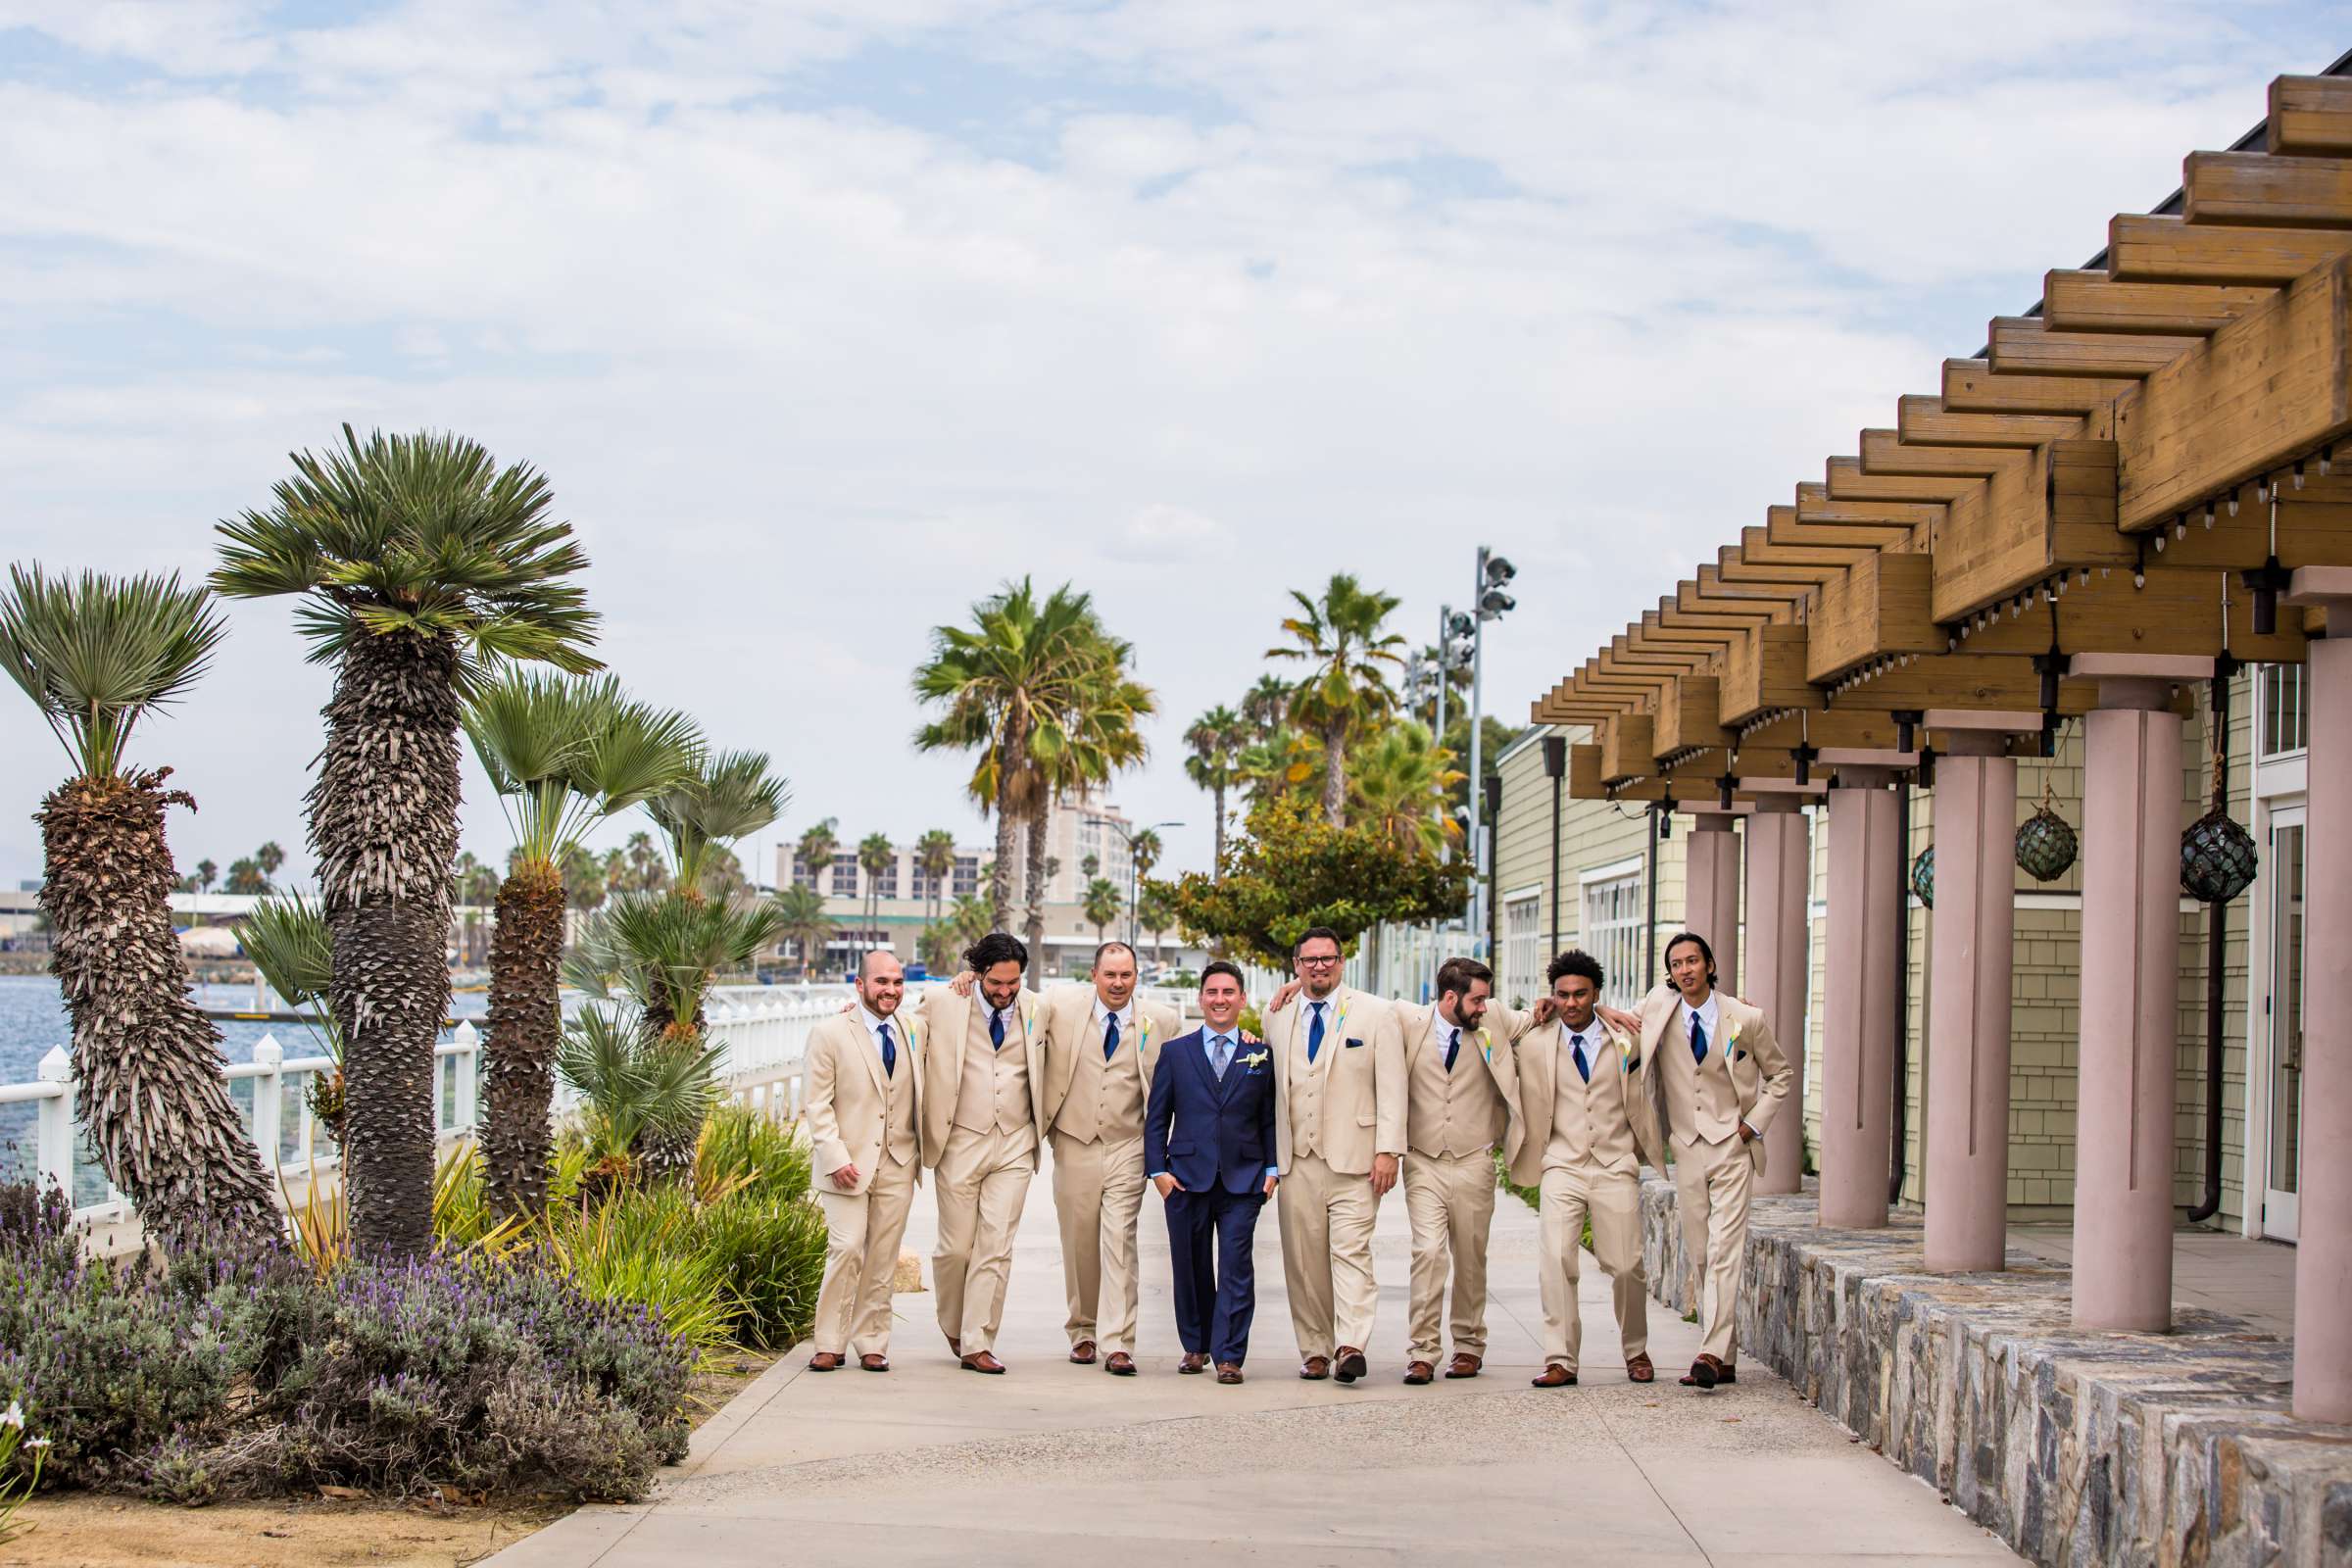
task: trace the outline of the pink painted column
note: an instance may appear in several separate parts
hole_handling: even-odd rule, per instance
[[[1803,1131],[1805,1009],[1809,962],[1810,864],[1809,824],[1797,796],[1763,796],[1744,825],[1748,922],[1746,938],[1747,1000],[1763,1011],[1795,1072],[1788,1104],[1765,1133],[1767,1169],[1754,1190],[1763,1193],[1795,1193],[1801,1188]]]
[[[1886,1224],[1891,1161],[1891,1115],[1897,965],[1897,878],[1904,861],[1889,767],[1841,765],[1828,798],[1829,872],[1824,1008],[1823,1100],[1819,1223],[1833,1228],[1875,1229]]]
[[[1935,905],[1932,921],[1926,1134],[1926,1263],[1931,1271],[1995,1271],[2003,1266],[2005,1248],[2015,877],[2016,762],[2002,754],[2002,735],[1961,731],[1941,735],[1948,751],[1937,760],[1935,794]]]
[[[1685,928],[1703,936],[1715,956],[1718,989],[1740,996],[1740,851],[1734,816],[1720,812],[1696,812],[1686,852]]]
[[[2307,1015],[2320,1022],[2304,1036],[2292,1411],[2301,1420],[2352,1424],[2352,1039],[2333,1007],[2352,991],[2352,570],[2305,568],[2293,576],[2294,598],[2326,604],[2329,636],[2310,643],[2308,674],[2309,730],[2307,859],[2304,958]]]
[[[2179,967],[2180,837],[2183,826],[2182,719],[2170,710],[2167,679],[2112,676],[2100,680],[2099,708],[2086,716],[2073,1284],[2075,1325],[2105,1330],[2163,1332],[2170,1328]]]

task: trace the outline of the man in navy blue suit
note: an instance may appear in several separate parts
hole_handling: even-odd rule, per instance
[[[1218,959],[1202,971],[1200,999],[1204,1025],[1162,1046],[1152,1081],[1145,1123],[1146,1169],[1164,1201],[1171,1245],[1174,1302],[1183,1356],[1180,1373],[1201,1373],[1213,1357],[1219,1384],[1241,1384],[1254,1306],[1252,1244],[1257,1217],[1279,1180],[1275,1157],[1275,1081],[1264,1047],[1246,1040],[1237,1023],[1244,1000],[1244,977],[1235,965]]]

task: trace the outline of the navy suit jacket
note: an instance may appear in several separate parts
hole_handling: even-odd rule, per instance
[[[1170,1173],[1187,1191],[1203,1192],[1219,1187],[1238,1196],[1262,1190],[1268,1167],[1275,1163],[1275,1086],[1271,1054],[1265,1047],[1237,1044],[1226,1073],[1220,1082],[1209,1062],[1204,1030],[1199,1028],[1162,1046],[1150,1089],[1145,1127],[1146,1173]],[[1264,1059],[1247,1066],[1243,1058],[1255,1054]]]

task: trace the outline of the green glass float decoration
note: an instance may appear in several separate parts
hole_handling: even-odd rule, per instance
[[[2044,769],[2043,800],[2035,812],[2018,830],[2015,841],[2015,862],[2038,881],[2047,883],[2063,875],[2075,864],[2079,854],[2079,840],[2073,828],[2053,808],[2049,773]]]
[[[1932,910],[1934,903],[1935,867],[1935,847],[1931,845],[1920,853],[1912,864],[1910,876],[1910,888],[1925,906]]]
[[[2211,808],[2184,831],[2181,842],[2180,881],[2183,892],[2200,903],[2223,904],[2236,897],[2253,883],[2259,866],[2258,849],[2252,835],[2229,815],[2225,805],[2224,759],[2217,742],[2213,758],[2213,792]]]

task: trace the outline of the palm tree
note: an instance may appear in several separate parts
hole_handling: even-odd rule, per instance
[[[863,876],[867,927],[869,932],[878,928],[880,919],[881,886],[880,878],[895,862],[895,849],[887,834],[876,832],[867,836],[858,846],[858,862]]]
[[[1137,897],[1140,901],[1140,889],[1164,853],[1164,846],[1156,828],[1147,828],[1135,836],[1129,846],[1133,874],[1130,886],[1138,890]],[[1139,911],[1131,906],[1130,913],[1131,920],[1130,933],[1131,937],[1137,928],[1134,922],[1140,919]]]
[[[1087,921],[1095,927],[1099,945],[1103,939],[1105,928],[1116,919],[1123,903],[1121,890],[1107,878],[1096,877],[1086,887],[1082,901],[1082,912]]]
[[[796,885],[780,890],[774,902],[780,917],[778,940],[795,943],[801,956],[805,979],[817,978],[835,930],[835,923],[825,909],[823,896],[811,887]]]
[[[629,835],[623,847],[628,885],[621,891],[663,891],[668,885],[668,867],[661,850],[650,833],[638,829]]]
[[[1156,961],[1164,961],[1164,932],[1174,921],[1174,911],[1171,899],[1163,886],[1155,884],[1144,888],[1137,902],[1137,916],[1143,928],[1152,934],[1153,956]]]
[[[767,754],[744,751],[702,755],[680,781],[646,801],[647,810],[669,843],[676,888],[690,898],[708,897],[714,848],[763,829],[774,821],[790,799],[785,783],[769,775]]]
[[[241,857],[232,861],[224,885],[224,891],[232,895],[255,896],[264,895],[271,891],[270,885],[261,871],[257,862],[251,857]]]
[[[313,1114],[339,1144],[344,1130],[343,1043],[328,1003],[332,986],[332,939],[322,912],[317,903],[298,897],[268,899],[256,906],[239,924],[240,945],[271,990],[295,1011],[333,1064],[331,1072],[311,1074],[306,1095]]]
[[[1043,896],[1034,872],[1044,857],[1044,826],[1061,759],[1084,718],[1086,702],[1099,684],[1106,640],[1088,596],[1064,584],[1042,599],[1028,578],[973,605],[971,626],[935,626],[930,655],[914,673],[913,688],[918,700],[941,710],[915,734],[918,749],[975,751],[980,755],[966,786],[970,797],[996,817],[997,835],[990,900],[994,929],[1010,930],[1015,866],[1020,862],[1020,830],[1031,827],[1032,897]]]
[[[1058,872],[1057,860],[1046,854],[1052,803],[1072,795],[1081,803],[1119,770],[1140,763],[1148,752],[1138,723],[1156,709],[1155,694],[1127,675],[1133,645],[1102,632],[1097,624],[1092,666],[1079,692],[1079,706],[1058,754],[1041,763],[1049,781],[1031,824],[1028,847],[1029,898],[1023,931],[1032,956],[1032,974],[1042,974],[1044,960],[1045,892]]]
[[[797,857],[799,863],[808,870],[812,888],[821,895],[828,889],[827,874],[839,846],[836,818],[828,817],[804,831],[798,842]]]
[[[1444,808],[1446,793],[1464,776],[1450,766],[1452,754],[1434,743],[1426,726],[1409,719],[1385,727],[1371,743],[1358,749],[1349,761],[1350,825],[1370,829],[1395,847],[1435,857],[1442,855],[1462,828]]]
[[[1263,739],[1248,744],[1235,758],[1235,780],[1249,799],[1252,809],[1263,800],[1309,788],[1319,792],[1322,769],[1320,749],[1314,739],[1290,726],[1280,725]]]
[[[1289,719],[1293,702],[1293,686],[1277,675],[1264,672],[1244,696],[1240,715],[1254,739],[1264,740]]]
[[[1345,820],[1345,750],[1353,729],[1384,716],[1395,708],[1395,694],[1387,682],[1387,665],[1401,664],[1402,636],[1381,630],[1386,618],[1401,601],[1391,595],[1362,589],[1353,574],[1334,573],[1319,601],[1296,590],[1291,591],[1299,612],[1283,620],[1283,629],[1296,640],[1296,646],[1268,649],[1266,657],[1304,662],[1310,668],[1293,692],[1292,717],[1320,736],[1324,754],[1323,808],[1328,822],[1337,827]]]
[[[914,847],[915,863],[923,874],[928,913],[933,920],[939,919],[947,902],[947,881],[956,867],[956,847],[953,833],[943,829],[928,830],[918,838]]]
[[[504,1214],[526,1216],[544,1207],[555,1058],[563,1036],[559,988],[566,906],[592,907],[605,900],[601,870],[579,842],[597,822],[677,786],[697,763],[702,740],[688,717],[630,700],[612,676],[546,674],[507,668],[472,692],[463,724],[515,839],[508,874],[498,890],[490,967],[485,1112],[480,1142],[491,1198]]]
[[[265,879],[270,879],[272,888],[274,876],[285,861],[285,853],[280,845],[273,840],[265,843],[256,851],[253,858]]]
[[[460,854],[453,866],[451,884],[453,900],[466,909],[464,921],[464,959],[468,966],[479,964],[483,957],[480,936],[483,909],[494,909],[502,877],[496,867],[486,864],[469,851]]]
[[[1189,781],[1211,793],[1214,815],[1212,880],[1221,877],[1226,843],[1228,791],[1237,781],[1237,760],[1251,737],[1250,723],[1232,709],[1221,704],[1199,716],[1187,730],[1183,740],[1189,752],[1184,765]]]
[[[272,507],[219,525],[223,541],[213,586],[231,597],[304,596],[297,622],[313,643],[312,660],[338,666],[319,773],[310,795],[310,836],[335,953],[333,1009],[345,1033],[348,1112],[345,1153],[353,1240],[360,1248],[415,1255],[430,1250],[436,1127],[436,1042],[448,1004],[448,879],[457,850],[462,703],[488,658],[544,662],[576,673],[591,671],[595,617],[573,576],[587,565],[567,524],[553,519],[547,481],[525,464],[500,470],[481,445],[447,433],[358,438],[347,424],[341,448],[294,456],[295,474],[276,485]]]
[[[1099,875],[1101,867],[1101,858],[1098,854],[1090,853],[1080,858],[1080,870],[1082,875],[1091,881]]]
[[[195,803],[184,792],[164,788],[171,769],[126,770],[123,751],[140,720],[184,695],[205,670],[225,632],[211,595],[162,576],[51,578],[37,567],[13,567],[0,606],[0,662],[39,710],[73,760],[74,774],[44,798],[38,814],[45,858],[39,904],[53,933],[51,963],[72,1021],[77,1117],[108,1179],[130,1199],[150,1230],[164,1238],[212,1218],[255,1231],[273,1224],[270,1185],[222,1076],[220,1035],[190,995],[188,966],[172,927],[169,903],[174,871],[166,837],[166,808]]]
[[[208,858],[197,862],[195,878],[197,891],[208,893],[220,875],[220,869],[216,861]]]

